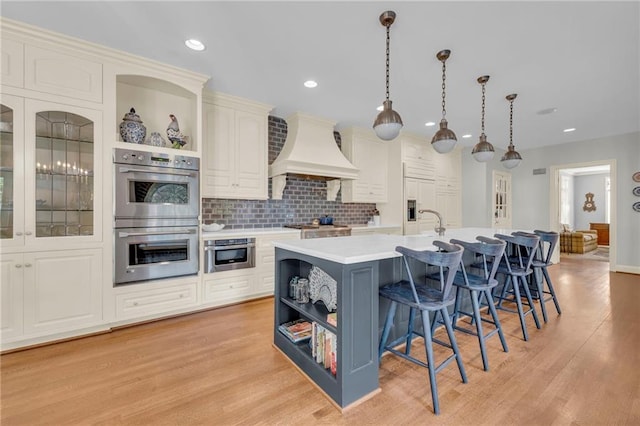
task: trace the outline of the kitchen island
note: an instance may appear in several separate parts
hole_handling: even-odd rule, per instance
[[[401,280],[404,272],[400,254],[395,251],[395,246],[404,246],[417,250],[436,249],[432,241],[439,240],[448,241],[453,238],[473,242],[478,235],[490,237],[497,233],[510,234],[514,230],[485,228],[461,228],[447,231],[443,238],[433,233],[407,236],[395,235],[370,235],[304,240],[273,242],[276,248],[275,269],[275,288],[274,345],[290,359],[299,370],[324,392],[339,409],[344,409],[371,397],[380,391],[378,379],[378,343],[382,321],[379,316],[386,314],[388,301],[378,298],[378,286]],[[327,316],[329,312],[323,302],[297,303],[288,293],[290,279],[295,276],[308,277],[313,267],[319,268],[336,281],[335,296],[336,302],[337,324],[329,324]],[[326,363],[318,362],[317,345],[311,345],[315,338],[295,343],[278,330],[279,325],[300,319],[313,322],[334,338],[336,365],[326,368]],[[399,328],[403,327],[408,319],[408,312],[400,312],[396,314],[400,322]]]

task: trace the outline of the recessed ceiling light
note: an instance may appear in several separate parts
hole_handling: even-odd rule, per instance
[[[431,122],[427,122],[426,121],[425,126],[430,127],[435,125],[435,122],[433,122],[429,121]]]
[[[201,51],[205,49],[205,47],[203,43],[196,39],[189,39],[185,41],[185,45],[192,50]]]
[[[383,105],[381,105],[377,107],[376,110],[378,111],[382,111],[383,109]]]
[[[572,132],[576,130],[575,128],[566,128],[568,129],[564,129],[563,132],[568,133],[568,132]]]
[[[472,134],[466,134],[461,137],[463,138],[471,138],[472,136]]]
[[[312,80],[308,80],[304,82],[304,86],[308,88],[313,88],[317,87],[318,83],[316,81]]]
[[[557,112],[557,108],[555,107],[550,107],[552,108],[548,108],[540,110],[536,113],[539,115],[546,115],[551,114]]]

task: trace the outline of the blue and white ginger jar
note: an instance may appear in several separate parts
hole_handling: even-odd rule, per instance
[[[146,128],[143,124],[138,114],[136,114],[135,109],[131,108],[129,113],[125,114],[124,118],[119,127],[120,133],[122,140],[126,142],[140,144],[144,143],[146,135]]]

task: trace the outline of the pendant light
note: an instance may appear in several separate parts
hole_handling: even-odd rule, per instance
[[[517,96],[517,94],[511,94],[506,96],[506,98],[510,103],[510,129],[509,138],[510,142],[507,151],[500,160],[505,168],[510,169],[517,167],[520,163],[522,159],[521,155],[515,150],[512,140],[513,130],[513,103]]]
[[[479,138],[479,142],[475,145],[471,153],[478,162],[488,162],[493,158],[494,154],[494,148],[491,143],[486,140],[486,136],[484,132],[485,127],[484,123],[485,109],[485,86],[490,77],[488,76],[481,76],[476,80],[481,84],[482,88],[482,111],[481,130],[481,134]]]
[[[454,132],[446,127],[448,124],[446,119],[445,96],[446,64],[445,64],[450,55],[450,50],[443,50],[438,52],[436,56],[442,63],[442,118],[440,122],[440,128],[434,135],[431,142],[433,148],[439,153],[447,153],[454,149],[457,142],[457,138]]]
[[[389,98],[389,79],[390,27],[395,20],[396,14],[392,11],[386,11],[381,14],[379,18],[382,25],[386,27],[386,99],[383,103],[383,110],[379,113],[374,122],[373,127],[376,134],[380,139],[387,140],[391,140],[397,137],[403,125],[400,115],[392,109],[392,102]]]

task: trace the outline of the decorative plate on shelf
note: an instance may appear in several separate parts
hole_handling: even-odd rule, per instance
[[[634,173],[632,179],[636,182],[640,182],[640,171]]]
[[[316,266],[313,266],[309,274],[310,296],[311,301],[314,303],[318,301],[322,301],[330,312],[335,310],[337,307],[337,282],[329,275],[324,271]]]
[[[633,204],[633,210],[637,212],[640,212],[640,202],[637,202]]]
[[[633,194],[636,196],[640,196],[640,186],[638,186],[633,189]]]

